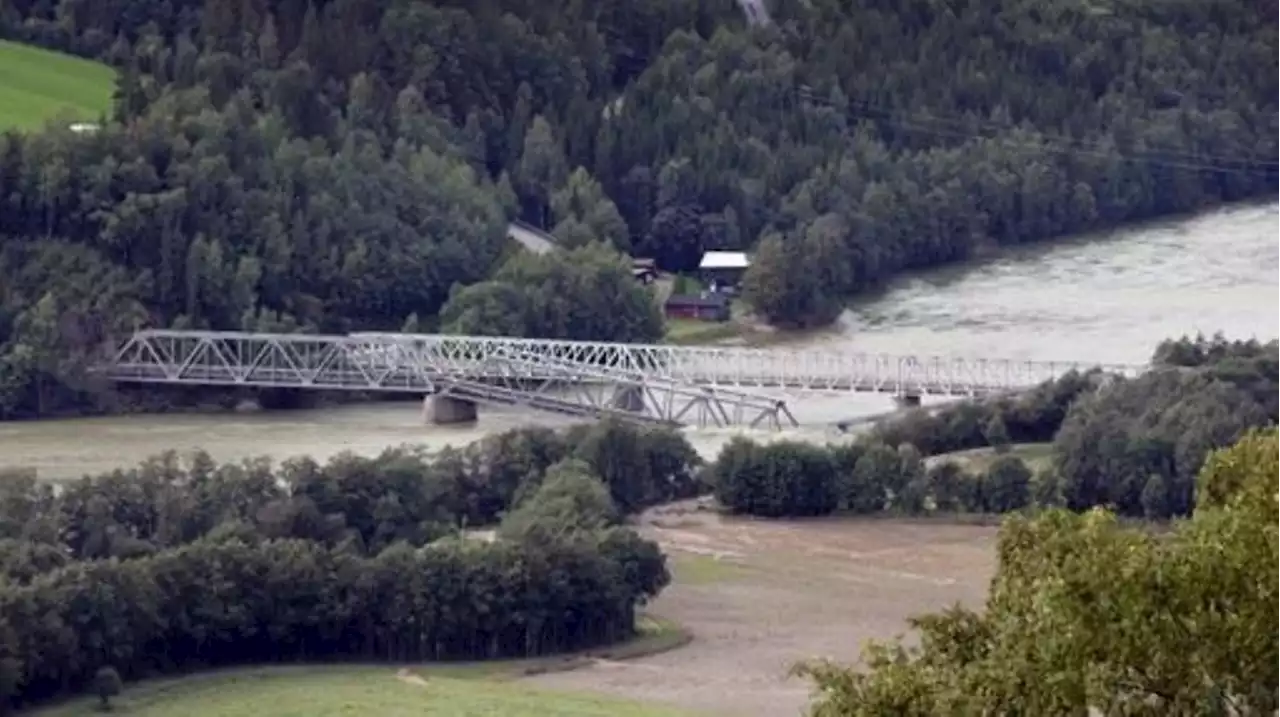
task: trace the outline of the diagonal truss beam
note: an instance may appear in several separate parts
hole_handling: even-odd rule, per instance
[[[465,389],[475,392],[505,382],[508,388],[546,380],[576,392],[602,382],[617,387],[630,403],[643,402],[644,413],[680,422],[696,411],[716,412],[736,423],[733,412],[765,411],[768,399],[740,390],[765,388],[829,393],[872,392],[922,396],[979,396],[1031,387],[1070,371],[1096,368],[1087,363],[874,355],[825,350],[767,349],[735,347],[687,347],[488,337],[364,333],[346,336],[153,330],[134,334],[100,371],[113,381],[428,393]],[[1144,366],[1097,366],[1120,375],[1137,375]],[[705,393],[694,395],[697,388],[714,389],[714,400]],[[777,421],[786,423],[788,414],[776,412]]]
[[[491,370],[524,381],[536,379],[549,373],[558,373],[557,380],[571,383],[576,386],[591,385],[611,385],[615,387],[611,403],[633,412],[648,414],[672,424],[689,424],[691,415],[698,425],[723,427],[746,425],[752,427],[768,426],[774,428],[799,425],[784,401],[736,390],[702,385],[683,384],[662,376],[651,376],[639,371],[591,364],[585,364],[527,351],[520,347],[495,352]]]
[[[893,356],[845,352],[837,350],[729,347],[693,347],[468,336],[365,333],[352,336],[388,345],[413,346],[413,351],[435,362],[474,372],[496,353],[515,351],[582,365],[637,372],[682,383],[741,388],[773,388],[830,393],[873,392],[928,396],[976,396],[1034,386],[1072,371],[1099,368],[1123,375],[1138,375],[1146,367],[1125,365],[1098,365],[1085,362],[1039,362],[1002,359]]]

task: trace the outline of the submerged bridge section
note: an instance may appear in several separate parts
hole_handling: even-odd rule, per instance
[[[482,352],[467,351],[451,337],[441,344],[434,336],[388,335],[332,336],[157,330],[139,332],[129,339],[100,370],[105,377],[118,382],[384,392],[426,394],[425,417],[435,423],[457,423],[476,419],[476,404],[519,406],[569,416],[597,418],[613,417],[632,422],[672,425],[780,427],[798,425],[783,401],[730,388],[686,383],[659,374],[649,375],[617,365],[579,361],[567,353],[531,350],[526,341],[486,341]]]
[[[1094,368],[1088,364],[881,356],[822,350],[687,347],[485,337],[375,333],[320,335],[151,330],[133,335],[101,369],[106,378],[126,382],[417,393],[431,395],[435,421],[474,420],[476,403],[519,405],[567,415],[590,417],[615,416],[629,420],[673,424],[732,425],[784,425],[796,422],[782,401],[745,390],[769,388],[796,391],[886,393],[909,399],[930,396],[972,397],[1029,387],[1071,371]],[[1136,374],[1140,366],[1105,366],[1116,373]]]

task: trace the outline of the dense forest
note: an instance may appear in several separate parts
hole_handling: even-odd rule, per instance
[[[596,243],[656,259],[667,270],[689,270],[707,248],[754,250],[746,296],[761,316],[779,325],[811,325],[832,319],[844,297],[906,269],[972,256],[984,250],[1276,192],[1277,24],[1274,5],[1239,0],[1097,3],[1011,0],[995,3],[776,1],[767,24],[750,24],[732,0],[560,3],[387,0],[155,0],[151,2],[12,0],[0,8],[0,36],[103,60],[120,69],[114,116],[97,134],[79,134],[56,122],[43,132],[0,139],[0,417],[33,416],[97,405],[81,369],[109,338],[139,326],[331,331],[438,327],[532,335],[651,340],[658,320],[618,258],[541,260],[504,253],[504,223],[517,217],[548,229],[569,247]]]
[[[1210,451],[1230,445],[1252,429],[1277,424],[1277,396],[1280,392],[1280,343],[1229,340],[1221,337],[1163,341],[1155,350],[1152,370],[1131,380],[1102,373],[1070,374],[1022,394],[983,401],[966,401],[931,412],[920,409],[880,424],[853,442],[826,447],[798,442],[775,442],[762,446],[740,438],[726,445],[707,477],[721,505],[734,512],[770,517],[827,515],[833,512],[919,514],[937,512],[1003,513],[1032,506],[1078,511],[1104,506],[1123,516],[1164,519],[1192,514],[1196,477]],[[998,456],[977,473],[953,460],[928,461],[929,457],[977,447],[992,447]],[[1052,464],[1035,473],[1009,449],[1012,445],[1052,441]]]
[[[622,524],[623,517],[643,507],[696,495],[698,458],[679,434],[605,423],[560,434],[541,429],[518,430],[428,458],[417,450],[396,448],[371,459],[342,454],[323,465],[303,457],[275,465],[262,459],[219,465],[202,452],[185,459],[166,453],[137,467],[58,486],[21,474],[0,475],[0,710],[81,691],[105,668],[126,680],[221,665],[330,659],[410,661],[536,656],[611,642],[633,635],[636,608],[657,594],[671,579],[658,546]],[[464,532],[464,528],[498,526],[494,541]]]

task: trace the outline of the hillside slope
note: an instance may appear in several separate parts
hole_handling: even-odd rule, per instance
[[[769,7],[770,24],[752,24],[734,0],[555,2],[173,0],[144,6],[117,0],[87,5],[19,0],[0,19],[0,34],[97,57],[121,68],[118,113],[126,123],[89,140],[58,133],[0,140],[0,267],[18,279],[0,291],[0,360],[14,379],[0,388],[0,415],[28,415],[87,400],[82,390],[60,395],[87,350],[133,325],[342,330],[434,326],[441,312],[514,333],[569,335],[566,322],[598,325],[603,340],[653,322],[652,307],[627,295],[617,303],[556,297],[625,295],[628,273],[611,264],[514,266],[480,290],[451,292],[496,275],[506,219],[518,218],[549,229],[568,247],[599,240],[677,271],[691,269],[706,248],[754,249],[746,296],[760,315],[781,326],[822,324],[837,314],[845,298],[907,269],[963,259],[986,246],[1032,242],[1277,191],[1277,27],[1275,7],[1244,0],[1129,2],[1006,0],[996,3],[780,0]],[[635,317],[601,316],[602,307],[626,304]]]

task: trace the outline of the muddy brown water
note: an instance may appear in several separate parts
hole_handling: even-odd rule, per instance
[[[1007,252],[992,260],[916,275],[894,283],[886,291],[849,309],[834,330],[802,339],[796,345],[899,355],[941,355],[1042,360],[1143,363],[1160,339],[1183,333],[1223,331],[1234,337],[1275,338],[1280,317],[1277,300],[1280,218],[1276,204],[1228,208],[1188,219]],[[282,458],[305,453],[321,459],[348,450],[367,455],[400,443],[419,443],[431,449],[464,444],[488,434],[525,424],[564,425],[561,419],[482,407],[478,423],[463,427],[423,426],[419,404],[409,402],[252,414],[130,416],[0,424],[0,467],[33,466],[43,478],[59,480],[130,465],[162,450],[204,448],[221,460],[264,455]],[[815,440],[836,439],[831,422],[891,409],[889,398],[872,395],[821,396],[794,395],[787,398],[803,427],[782,435]],[[690,429],[690,439],[701,452],[714,453],[734,431]]]

